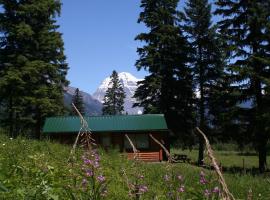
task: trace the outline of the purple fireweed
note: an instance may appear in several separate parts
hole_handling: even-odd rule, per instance
[[[170,177],[166,174],[164,177],[165,182],[166,181],[169,181]]]
[[[178,188],[178,192],[183,193],[185,191],[185,187],[186,186],[182,185]]]
[[[85,187],[87,186],[87,179],[83,178],[82,182],[82,186]]]
[[[82,157],[82,164],[81,169],[84,173],[83,174],[81,186],[84,191],[90,191],[89,195],[92,196],[90,199],[95,196],[102,196],[102,197],[106,196],[108,192],[107,189],[106,185],[106,180],[105,176],[97,174],[100,172],[100,157],[97,151],[98,150],[93,150],[90,152],[86,152]]]
[[[86,176],[88,177],[92,177],[94,175],[93,171],[88,169],[87,171],[86,169]]]
[[[137,178],[142,179],[144,179],[144,177],[145,176],[141,175]]]
[[[214,193],[215,193],[219,194],[220,192],[220,190],[218,186],[217,186],[211,191]]]
[[[139,193],[144,193],[148,191],[148,187],[144,185],[140,185],[139,188]]]
[[[205,174],[202,170],[200,173],[200,182],[199,180],[200,184],[204,185],[207,184],[207,181],[205,177]]]
[[[211,191],[207,189],[205,189],[204,194],[205,197],[209,197],[211,195]]]
[[[177,178],[179,181],[182,181],[183,179],[182,175],[178,175]]]
[[[98,177],[97,175],[97,181],[100,182],[100,183],[105,181],[105,177],[103,175],[99,175]]]
[[[106,189],[103,191],[102,190],[101,196],[103,197],[107,196],[108,192]]]

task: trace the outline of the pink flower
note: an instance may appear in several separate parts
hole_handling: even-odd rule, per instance
[[[219,187],[216,186],[212,191],[214,193],[220,193],[220,191]]]
[[[93,171],[89,170],[86,171],[86,176],[91,177],[93,176]]]
[[[203,185],[207,184],[207,180],[203,177],[200,178],[200,183]]]
[[[205,174],[202,170],[200,173],[200,176],[205,176]]]
[[[211,195],[211,191],[210,191],[207,189],[205,189],[204,194],[205,197],[209,197]]]
[[[105,177],[103,175],[99,175],[97,178],[98,182],[100,182],[100,183],[105,181]]]
[[[108,192],[106,189],[103,191],[102,190],[101,196],[103,197],[107,196]]]
[[[95,169],[96,168],[100,168],[98,167],[100,166],[98,161],[95,161],[93,165]]]
[[[139,186],[139,191],[140,193],[144,193],[148,191],[148,187],[144,185],[140,185],[142,186]]]
[[[87,179],[84,178],[82,181],[82,186],[84,186],[84,188],[87,184]]]
[[[183,186],[182,184],[178,190],[178,192],[179,192],[183,193],[185,190],[184,184]]]
[[[169,181],[170,177],[166,174],[164,177],[165,182],[166,181]]]
[[[177,177],[179,181],[182,181],[183,179],[182,175],[178,175]]]
[[[200,182],[199,180],[200,184],[206,185],[204,184],[207,184],[207,181],[205,177],[205,174],[202,170],[200,173]]]
[[[144,179],[144,177],[145,176],[141,175],[140,174],[139,179]]]

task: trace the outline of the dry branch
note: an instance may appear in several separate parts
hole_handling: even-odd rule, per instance
[[[134,158],[134,160],[137,160],[138,158],[138,154],[139,152],[135,146],[132,141],[128,136],[126,133],[125,136],[129,142],[133,150]]]
[[[218,176],[219,183],[221,184],[222,188],[222,196],[223,200],[235,200],[234,196],[230,193],[224,178],[222,173],[221,172],[219,165],[218,165],[209,141],[205,134],[197,127],[196,129],[198,132],[198,133],[202,135],[205,141],[206,145],[207,154],[209,157]]]
[[[74,158],[74,156],[78,142],[79,142],[79,138],[82,137],[82,142],[84,147],[86,147],[90,150],[92,149],[92,145],[95,145],[94,140],[91,136],[92,134],[88,126],[88,124],[86,120],[84,118],[80,112],[72,102],[72,105],[75,110],[80,118],[81,127],[78,133],[75,141],[71,150],[70,154],[69,161],[73,158]]]
[[[172,163],[173,161],[172,157],[170,153],[161,142],[160,142],[151,134],[149,134],[151,138],[152,140],[153,138],[153,141],[157,143],[157,144],[161,146],[161,147],[165,152],[168,158],[168,162]]]

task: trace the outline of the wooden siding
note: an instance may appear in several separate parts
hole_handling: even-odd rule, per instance
[[[161,149],[160,151],[154,152],[141,152],[136,154],[136,159],[148,162],[159,162],[163,160],[162,151]],[[127,153],[128,157],[128,159],[133,159],[135,158],[135,154],[133,153]]]

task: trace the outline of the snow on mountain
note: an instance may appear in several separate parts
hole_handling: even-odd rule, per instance
[[[128,114],[141,114],[143,109],[139,107],[135,107],[135,108],[132,107],[133,105],[136,101],[133,97],[134,94],[137,88],[137,82],[143,80],[137,78],[131,74],[127,72],[122,72],[118,74],[120,82],[121,82],[124,88],[126,95],[124,106],[125,110]],[[93,97],[101,102],[103,102],[103,99],[105,94],[107,90],[110,86],[110,77],[108,77],[103,80],[103,81],[94,94],[92,95]]]

